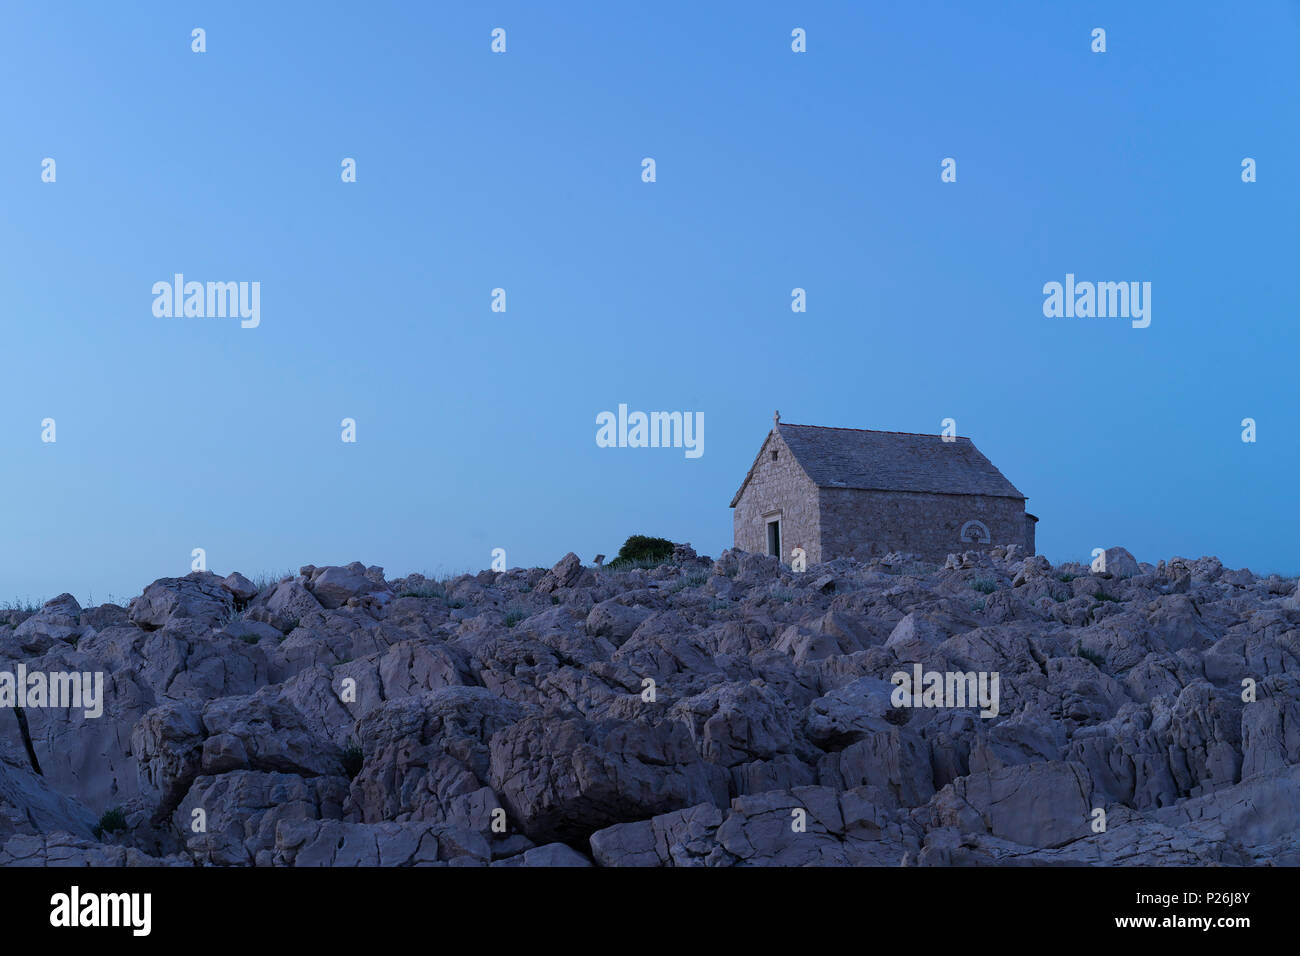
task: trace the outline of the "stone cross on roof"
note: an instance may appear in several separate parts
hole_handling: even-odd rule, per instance
[[[774,422],[774,426],[779,425],[780,421],[779,410],[775,410],[773,418]]]

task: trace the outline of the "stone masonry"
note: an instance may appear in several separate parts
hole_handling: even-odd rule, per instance
[[[1035,517],[1025,511],[1026,498],[965,437],[947,441],[939,436],[781,424],[778,417],[733,502],[735,548],[749,552],[772,553],[774,543],[783,562],[790,563],[794,548],[803,548],[809,565],[846,556],[861,560],[895,551],[914,553],[939,563],[950,553],[1016,544],[1027,553],[1035,552]]]

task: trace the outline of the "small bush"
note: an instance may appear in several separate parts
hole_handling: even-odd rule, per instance
[[[465,607],[465,603],[463,599],[449,597],[446,586],[442,583],[431,582],[424,585],[406,589],[398,594],[399,598],[411,597],[423,600],[429,600],[439,602],[449,609],[457,609]]]
[[[350,741],[348,745],[344,750],[342,756],[343,769],[349,780],[354,779],[360,771],[364,761],[364,757],[361,747],[354,741]]]
[[[603,566],[603,570],[614,573],[620,574],[635,570],[650,570],[658,567],[664,562],[657,560],[650,559],[646,560],[624,561],[613,561]]]
[[[516,608],[508,609],[505,616],[506,626],[511,628],[520,622],[526,619],[528,615],[526,611]]]
[[[648,566],[657,566],[671,558],[674,548],[674,543],[666,539],[641,535],[631,535],[624,543],[614,560],[609,563],[608,567],[617,568],[642,562],[652,562]]]
[[[1120,598],[1112,596],[1102,592],[1100,592],[1094,595],[1095,599],[1100,602],[1107,602],[1122,603]]]
[[[1057,580],[1066,583],[1072,582],[1078,575],[1068,572],[1061,572],[1056,575]]]
[[[400,598],[412,597],[421,599],[432,600],[446,601],[446,592],[439,584],[428,584],[427,585],[411,588],[400,592],[398,596]]]
[[[976,579],[972,585],[972,589],[978,592],[986,594],[990,594],[998,589],[997,582],[991,579]]]
[[[124,812],[121,806],[107,811],[102,815],[98,824],[91,830],[96,839],[102,839],[102,835],[125,829],[127,824]]]

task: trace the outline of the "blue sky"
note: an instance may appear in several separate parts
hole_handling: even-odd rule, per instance
[[[613,554],[631,532],[666,536],[715,556],[732,541],[730,501],[779,407],[786,422],[937,433],[950,416],[1030,499],[1041,552],[1060,562],[1120,543],[1144,560],[1210,554],[1260,572],[1296,573],[1296,280],[1299,4],[1160,4],[655,4],[6,4],[0,13],[1,267],[8,307],[0,331],[0,597],[130,597],[156,577],[188,573],[192,548],[204,547],[211,570],[252,573],[359,560],[396,574],[481,569],[502,546],[511,565],[550,565],[567,551]],[[156,318],[151,287],[179,272],[196,281],[260,281],[261,326],[244,330],[235,318]],[[1081,280],[1152,282],[1152,321],[1044,318],[1042,286],[1069,273]],[[596,414],[618,407],[703,412],[706,450],[597,448]],[[357,183],[340,182],[342,158],[356,158]],[[790,311],[792,288],[807,289],[807,313]],[[944,157],[957,159],[957,183],[939,181]],[[807,53],[790,51],[792,28],[807,30]],[[1258,182],[1241,182],[1242,158],[1257,160]],[[490,52],[494,27],[507,30],[507,53]],[[357,420],[357,442],[340,441],[342,418]],[[1242,418],[1257,420],[1258,441],[1242,443]],[[1107,52],[1090,51],[1093,27],[1106,29]],[[207,53],[191,52],[192,28],[206,30]],[[642,158],[655,158],[657,182],[641,182]],[[507,312],[489,310],[496,287],[507,290]],[[57,442],[40,441],[44,418],[56,419]],[[56,182],[41,182],[43,158],[56,159]]]

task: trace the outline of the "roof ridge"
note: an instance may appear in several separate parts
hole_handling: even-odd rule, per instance
[[[940,434],[918,433],[888,430],[855,428],[836,426],[806,425],[781,421],[777,427],[786,426],[802,428],[816,428],[829,430],[852,431],[876,434],[885,434],[906,435],[918,437],[939,438],[949,437],[959,440],[972,441],[968,436],[944,436]]]

